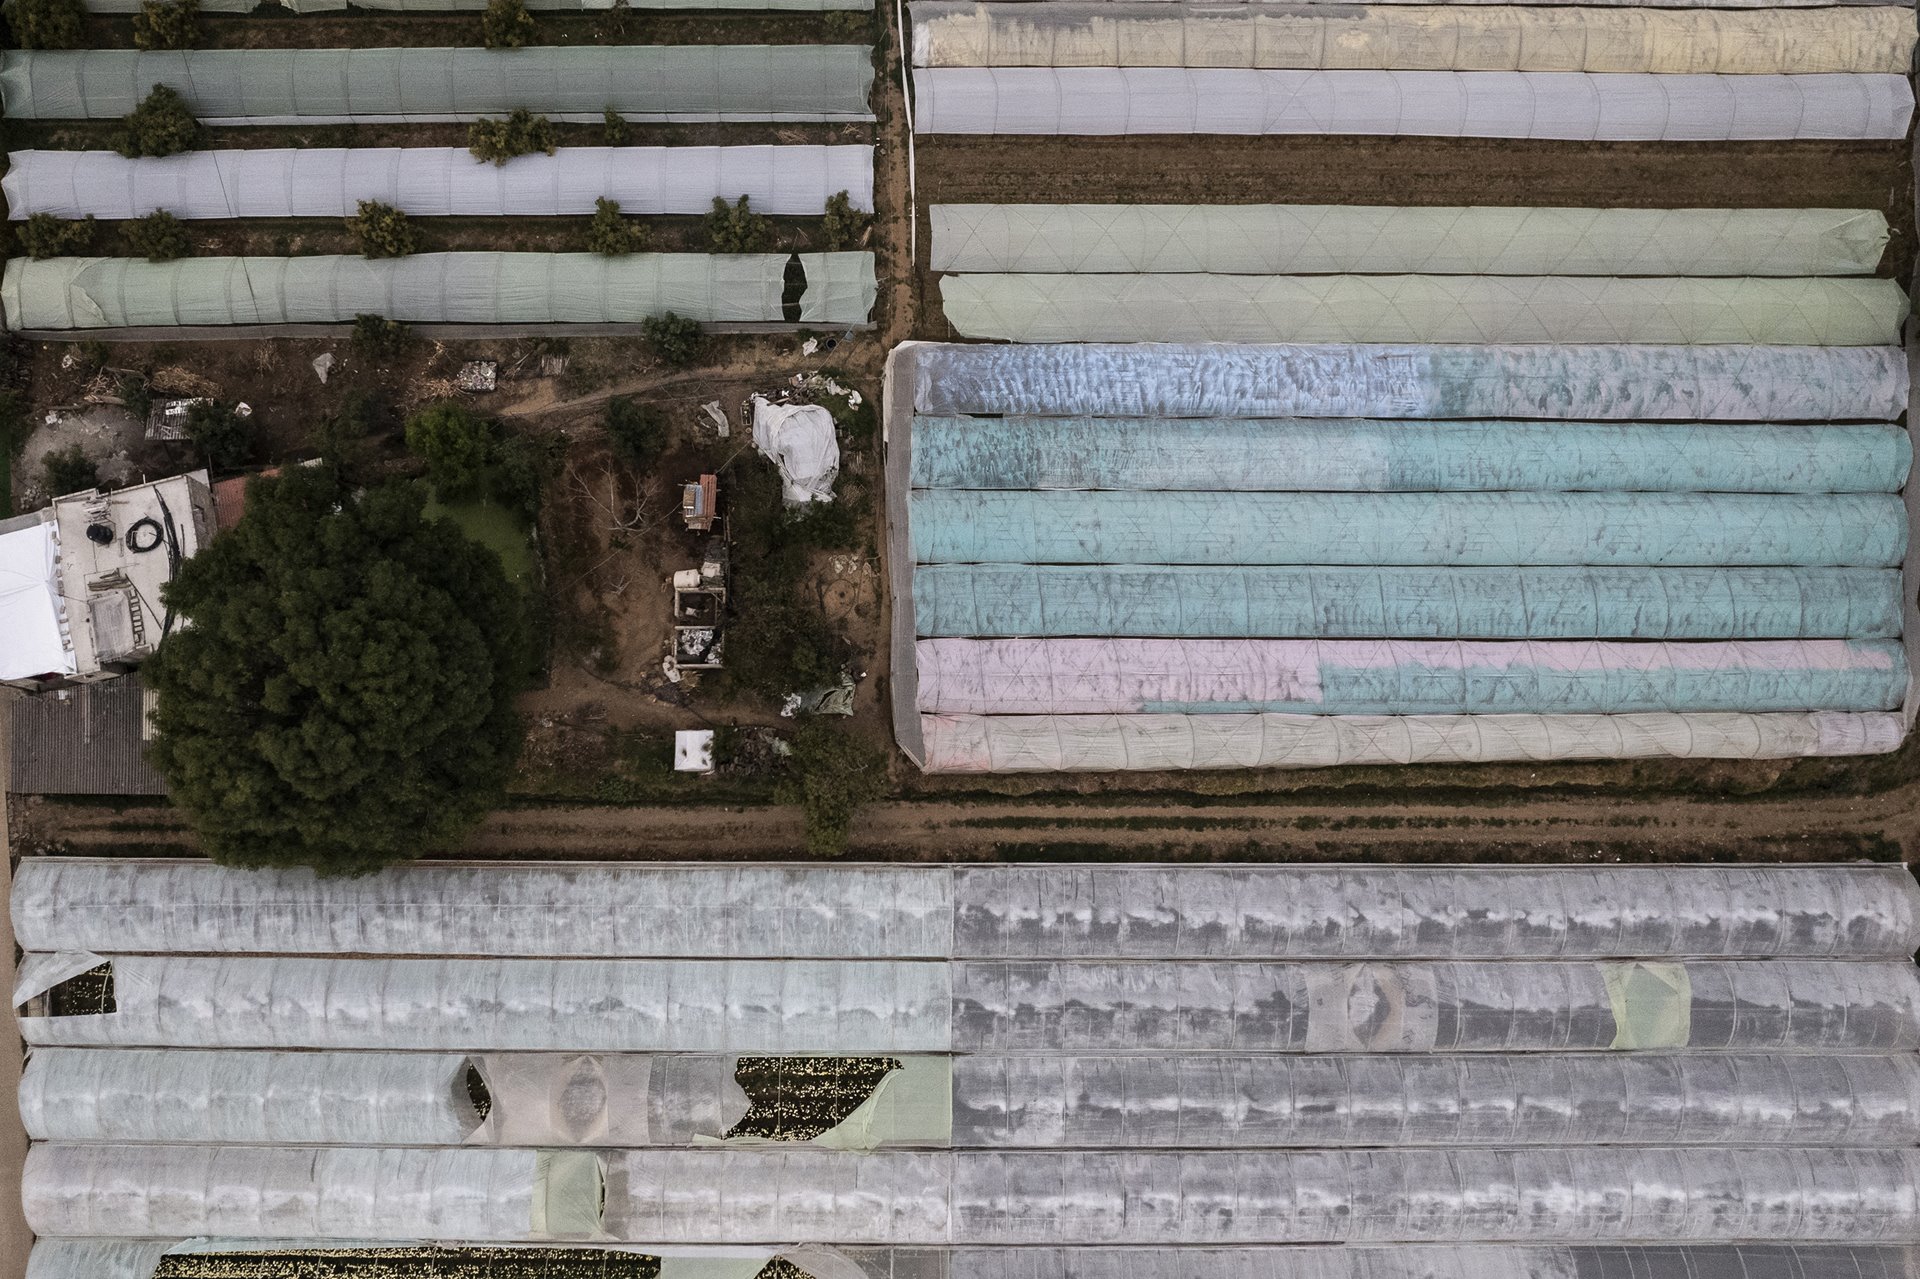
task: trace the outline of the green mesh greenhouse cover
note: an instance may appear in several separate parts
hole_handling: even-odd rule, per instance
[[[1874,273],[1888,244],[1888,223],[1879,211],[1839,209],[1637,209],[1279,205],[935,204],[930,208],[933,270],[945,272],[1315,274],[1329,273],[1650,276],[1824,276]]]
[[[547,47],[508,50],[437,48],[198,50],[171,53],[118,50],[8,52],[0,56],[0,100],[7,116],[20,119],[120,119],[158,83],[178,89],[198,119],[214,123],[455,121],[527,108],[557,119],[600,122],[609,108],[635,121],[861,121],[873,119],[867,99],[873,73],[870,49],[846,45]]]
[[[1105,341],[1764,344],[1854,346],[1895,344],[1909,307],[1903,290],[1891,280],[1811,278],[1586,278],[1555,276],[1257,276],[1207,274],[1105,275],[947,275],[938,285],[945,317],[960,336],[1026,343]]]
[[[0,291],[9,330],[48,331],[126,327],[221,326],[348,322],[361,313],[420,323],[634,323],[669,311],[705,322],[780,323],[787,255],[634,254],[626,255],[483,253],[418,254],[384,261],[348,256],[277,258],[190,258],[164,263],[125,258],[9,259]],[[809,283],[801,302],[802,317],[835,324],[866,323],[875,290],[871,253],[798,254]]]

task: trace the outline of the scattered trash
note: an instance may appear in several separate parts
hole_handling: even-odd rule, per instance
[[[253,412],[249,404],[243,401],[235,403],[234,411],[235,416],[242,419],[249,419]]]
[[[841,683],[786,695],[778,714],[784,718],[791,718],[798,714],[850,716],[854,713],[855,684],[852,677],[843,673]]]
[[[546,378],[557,377],[565,373],[568,366],[568,357],[564,355],[549,354],[540,356],[539,365],[539,376]]]
[[[662,673],[672,683],[680,683],[683,677],[678,662],[671,654],[662,661]]]
[[[696,730],[677,730],[675,734],[674,761],[673,767],[676,772],[710,773],[715,770],[713,761],[715,733],[712,729]]]
[[[496,390],[498,365],[497,361],[471,361],[462,365],[453,382],[459,391],[479,393]]]
[[[820,347],[820,341],[816,338],[810,338],[802,345],[802,355],[811,357],[816,354]]]
[[[730,423],[720,401],[716,400],[702,404],[701,410],[713,427],[720,438],[730,438]]]
[[[776,463],[783,480],[783,496],[788,505],[832,501],[832,488],[841,459],[832,414],[824,406],[801,404],[775,404],[758,395],[752,398],[754,447]]]
[[[149,441],[175,441],[186,439],[185,426],[188,415],[194,407],[213,402],[205,396],[191,398],[154,400],[150,408],[145,435]]]
[[[313,358],[312,365],[315,373],[322,385],[327,383],[329,374],[335,362],[335,358],[331,352],[325,352]]]
[[[836,396],[844,400],[850,408],[858,408],[863,401],[861,393],[854,389],[845,387],[829,376],[817,372],[793,375],[788,384],[799,389],[817,394],[824,393]]]

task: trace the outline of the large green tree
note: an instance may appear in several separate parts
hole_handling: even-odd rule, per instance
[[[522,736],[511,702],[529,670],[526,610],[494,555],[447,523],[423,518],[419,486],[400,482],[355,492],[329,467],[295,467],[282,477],[252,480],[242,521],[181,567],[164,600],[177,615],[175,629],[143,672],[158,695],[151,757],[214,860],[235,866],[310,865],[325,873],[358,874],[454,845],[500,796]]]

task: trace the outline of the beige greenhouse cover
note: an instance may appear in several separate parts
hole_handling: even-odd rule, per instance
[[[1873,209],[1637,209],[1298,205],[938,204],[931,206],[932,268],[944,272],[1319,274],[1323,273],[1650,276],[1809,276],[1873,274],[1890,236],[1885,215]]]
[[[1550,276],[1400,276],[1062,275],[1005,274],[944,276],[939,287],[947,319],[961,336],[1027,343],[1106,341],[1302,342],[1367,343],[1374,342],[1855,346],[1896,344],[1909,304],[1892,280],[1728,278],[1591,279]]]
[[[1270,5],[1185,6],[1162,3],[963,3],[952,0],[923,0],[913,5],[915,66],[1160,67],[1752,74],[1908,73],[1916,41],[1915,14],[1910,7],[1715,10],[1476,5],[1293,8]]]

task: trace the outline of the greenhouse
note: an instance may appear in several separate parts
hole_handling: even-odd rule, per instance
[[[121,119],[159,83],[177,89],[203,124],[237,124],[460,121],[526,108],[555,119],[600,123],[609,109],[636,121],[869,121],[872,51],[862,46],[797,44],[772,46],[586,46],[491,50],[476,48],[263,49],[144,52],[130,50],[14,51],[0,54],[0,103],[10,119]]]
[[[914,66],[1182,67],[1709,74],[1908,73],[1916,42],[1911,7],[1866,7],[1820,10],[1586,9],[1537,6],[1306,6],[1077,3],[1059,0],[1044,5],[918,0],[911,5]]]
[[[1879,211],[1840,209],[1634,209],[1292,205],[933,204],[931,266],[935,271],[984,273],[1449,274],[1596,276],[1832,276],[1873,274],[1884,254],[1890,232]],[[25,152],[34,164],[63,153]],[[5,187],[11,195],[18,180],[9,173]]]
[[[1420,958],[1792,957],[1906,959],[1920,946],[1920,885],[1899,865],[1560,866],[972,867],[717,866],[628,863],[406,864],[360,878],[321,878],[299,869],[236,870],[207,862],[35,857],[23,860],[14,878],[11,913],[17,939],[28,951],[279,954],[703,957],[724,937],[730,957],[900,959],[961,957]]]
[[[1913,87],[1904,75],[1678,75],[1545,72],[1347,71],[1068,67],[954,67],[916,69],[913,75],[916,133],[976,135],[1327,134],[1623,141],[1835,140],[1900,139],[1907,134],[1914,107]]]
[[[846,190],[855,209],[872,209],[872,147],[862,146],[569,147],[549,156],[535,153],[501,166],[479,162],[464,148],[260,149],[195,151],[163,158],[126,159],[111,151],[13,151],[1,186],[12,220],[43,212],[66,218],[132,219],[163,209],[182,219],[337,217],[353,215],[360,200],[383,201],[414,217],[592,215],[600,197],[616,200],[626,215],[706,214],[713,199],[749,196],[754,208],[771,215],[819,216],[829,196]]]
[[[84,329],[350,323],[360,313],[413,323],[494,324],[635,324],[668,311],[707,323],[779,323],[787,318],[784,297],[789,264],[796,259],[807,280],[797,319],[858,326],[867,323],[876,289],[872,253],[726,255],[639,253],[614,258],[592,253],[422,253],[389,260],[351,256],[186,258],[161,264],[133,258],[9,258],[0,292],[8,329],[28,332]]]
[[[1895,345],[1910,307],[1900,285],[1885,279],[1639,278],[1628,279],[1539,276],[1099,274],[1089,275],[990,274],[946,276],[938,283],[942,310],[959,336],[1015,342],[1378,342],[1612,344]]]
[[[657,9],[721,9],[787,11],[868,10],[873,6],[865,0],[669,0],[628,0],[629,7],[637,11]],[[352,8],[388,12],[441,12],[485,9],[485,0],[351,0]],[[526,0],[527,8],[534,11],[570,11],[603,12],[615,7],[613,0]],[[350,0],[265,0],[292,13],[335,13],[348,9]],[[205,0],[197,6],[202,12],[251,14],[261,7],[262,0]],[[87,0],[87,10],[98,13],[138,13],[140,0]]]
[[[903,1143],[976,1149],[1684,1144],[1880,1146],[1920,1145],[1920,1057],[1906,1055],[1774,1056],[1654,1053],[1605,1056],[1477,1055],[1404,1057],[1120,1056],[961,1056],[941,1065],[939,1095],[916,1099],[936,1119]],[[29,1060],[19,1096],[27,1132],[39,1141],[283,1145],[684,1147],[721,1139],[749,1109],[731,1056],[552,1055],[40,1049]],[[471,1103],[469,1070],[481,1079],[490,1108],[483,1118]]]
[[[1897,349],[1756,347],[1253,345],[962,345],[906,343],[893,354],[895,377],[915,413],[937,415],[1478,419],[1784,422],[1895,421],[1907,411],[1908,379],[1905,356]]]

